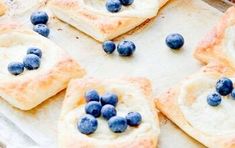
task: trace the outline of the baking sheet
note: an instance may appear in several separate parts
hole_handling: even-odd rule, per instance
[[[222,13],[200,0],[171,0],[159,13],[158,17],[148,21],[127,34],[115,39],[116,42],[126,39],[131,40],[136,43],[137,49],[133,57],[129,58],[125,58],[119,57],[117,53],[110,55],[105,54],[102,49],[100,43],[87,36],[70,26],[62,22],[51,16],[49,23],[49,27],[51,30],[50,39],[65,49],[87,70],[88,76],[100,78],[108,78],[138,76],[148,77],[152,81],[154,93],[157,94],[163,91],[170,86],[174,85],[185,77],[197,71],[201,67],[191,55],[201,37],[217,22]],[[60,111],[61,105],[65,92],[63,91],[45,102],[35,109],[27,112],[18,110],[12,107],[0,98],[0,141],[9,147],[42,147],[51,148],[56,147],[56,135],[57,121]],[[161,131],[159,147],[169,148],[174,147],[204,147],[188,136],[180,130],[168,120],[164,116],[160,115]],[[164,41],[166,36],[170,33],[176,33],[181,33],[185,39],[185,46],[179,51],[173,51],[167,48]],[[29,21],[31,10],[20,17],[15,17],[14,20],[23,23],[32,29],[32,26]],[[6,129],[4,125],[11,125]],[[10,20],[8,19],[4,20],[0,20],[2,22]],[[3,127],[5,130],[1,130]]]

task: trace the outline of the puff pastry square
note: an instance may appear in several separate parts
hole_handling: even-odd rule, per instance
[[[18,108],[22,110],[28,110],[33,108],[50,97],[56,94],[65,88],[70,79],[84,76],[84,70],[80,67],[78,63],[73,60],[66,52],[48,39],[41,36],[34,32],[30,30],[25,29],[21,26],[16,25],[12,24],[7,24],[3,25],[0,25],[0,91],[0,96],[13,106]],[[8,72],[7,67],[10,62],[22,62],[27,50],[30,47],[39,47],[42,51],[41,65],[39,69],[30,71],[26,69],[21,75],[15,76]]]
[[[216,83],[218,79],[225,76],[230,78],[235,84],[235,75],[234,71],[230,69],[226,66],[218,64],[214,65],[214,64],[208,66],[204,68],[198,73],[186,79],[181,83],[170,89],[166,92],[158,96],[156,100],[156,104],[158,109],[177,125],[184,131],[191,136],[203,144],[208,147],[216,147],[220,148],[235,147],[235,119],[234,115],[235,111],[235,101],[230,95],[222,98],[222,102],[219,106],[215,107],[208,105],[207,100],[207,96],[210,92],[214,92]]]
[[[194,54],[195,58],[205,64],[216,61],[217,62],[221,62],[232,67],[235,67],[235,7],[230,7],[226,12],[219,22],[205,37],[199,44],[199,45]]]
[[[85,78],[87,79],[73,80],[71,81],[68,87],[63,105],[58,128],[58,136],[59,134],[58,142],[60,148],[90,148],[94,147],[99,148],[109,147],[110,148],[135,148],[140,146],[144,148],[157,147],[157,143],[159,132],[159,125],[156,108],[154,107],[154,103],[152,97],[151,86],[148,80],[143,78],[127,79],[114,79],[99,80],[92,78]],[[142,123],[137,127],[128,127],[124,133],[113,133],[108,127],[107,121],[106,121],[101,117],[97,118],[98,122],[98,127],[94,134],[88,135],[81,134],[77,128],[77,124],[79,117],[85,114],[84,108],[85,102],[84,93],[89,89],[94,89],[98,91],[100,95],[106,92],[112,92],[117,94],[119,98],[119,102],[117,105],[117,114],[121,116],[125,116],[129,111],[135,111],[139,112],[142,116]]]
[[[131,6],[127,7],[123,7],[121,11],[117,13],[111,13],[106,10],[105,5],[105,0],[53,0],[49,5],[54,14],[60,19],[65,22],[73,26],[83,32],[89,35],[99,41],[103,41],[112,39],[134,28],[142,23],[149,18],[156,16],[158,11],[168,0],[147,0],[143,1],[139,0],[135,0]]]

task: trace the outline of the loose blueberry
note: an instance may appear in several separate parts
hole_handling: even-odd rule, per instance
[[[115,106],[117,105],[118,101],[118,96],[116,94],[108,92],[109,93],[105,93],[102,97],[101,95],[101,103],[102,105],[109,104]]]
[[[121,4],[125,6],[127,6],[131,5],[134,1],[135,0],[120,0]]]
[[[33,13],[32,14],[30,18],[31,21],[33,25],[42,24],[46,24],[48,22],[48,18],[49,18],[46,12],[42,11],[37,11]]]
[[[101,113],[101,110],[102,106],[99,102],[93,101],[90,102],[85,105],[85,111],[86,113],[94,116],[95,117],[99,117]]]
[[[231,93],[233,89],[233,82],[229,79],[225,77],[224,77],[220,79],[219,79],[217,83],[216,84],[216,90],[220,95],[225,96]]]
[[[111,41],[105,41],[102,46],[105,52],[109,54],[111,54],[115,51],[116,47],[115,43]]]
[[[95,101],[99,102],[100,100],[100,98],[98,92],[95,90],[90,90],[85,93],[86,102]]]
[[[48,36],[50,32],[49,28],[45,25],[43,24],[38,24],[34,26],[33,30],[41,35],[45,37],[49,37]]]
[[[118,43],[117,50],[120,56],[125,56],[123,57],[127,56],[131,56],[134,52],[136,48],[135,44],[133,42],[129,41],[125,41],[121,42],[119,45]]]
[[[231,94],[232,98],[235,99],[235,90],[234,88]]]
[[[84,134],[88,135],[94,133],[96,131],[98,124],[98,122],[96,118],[92,116],[87,114],[87,115],[82,116],[80,120],[78,122],[77,126],[79,131]]]
[[[127,123],[129,126],[137,126],[141,123],[142,119],[141,114],[137,112],[132,112],[128,113],[126,117]]]
[[[109,127],[111,130],[112,131],[115,133],[120,133],[124,132],[127,128],[127,122],[125,118],[119,116],[115,116],[111,118],[110,118],[108,122]]]
[[[102,117],[106,119],[107,120],[109,120],[111,117],[116,116],[116,110],[114,106],[107,104],[108,105],[104,105],[101,110],[101,113]]]
[[[40,66],[40,59],[37,55],[31,54],[30,54],[26,55],[26,56],[23,60],[24,67],[29,70],[34,70],[39,68]]]
[[[24,69],[24,64],[19,62],[12,62],[8,64],[8,70],[11,74],[15,75],[19,75],[19,74],[23,73]]]
[[[32,47],[27,50],[27,54],[34,54],[38,56],[40,59],[42,56],[42,52],[39,48],[35,47]]]
[[[106,3],[106,8],[109,12],[114,13],[119,12],[120,11],[122,6],[120,0],[107,0]]]
[[[171,34],[167,36],[165,41],[168,47],[172,49],[180,49],[184,44],[184,40],[183,36],[177,33],[173,34]]]
[[[212,106],[217,106],[221,103],[221,99],[222,100],[220,95],[217,93],[212,93],[208,95],[207,98],[207,103]]]

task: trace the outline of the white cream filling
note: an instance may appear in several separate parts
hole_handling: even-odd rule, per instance
[[[116,108],[117,112],[117,115],[120,116],[125,117],[128,113],[133,111],[135,112],[139,112],[142,116],[142,122],[137,128],[128,126],[127,130],[125,132],[121,133],[114,133],[109,129],[107,121],[101,117],[97,118],[98,120],[98,127],[96,131],[92,134],[88,136],[91,138],[104,140],[102,141],[108,141],[116,139],[122,140],[129,137],[130,138],[138,137],[151,131],[155,131],[156,135],[159,133],[157,126],[158,123],[156,123],[155,117],[150,108],[149,103],[149,102],[145,100],[145,96],[141,93],[131,86],[126,85],[112,84],[112,86],[111,87],[108,83],[105,87],[107,91],[110,91],[115,93],[119,95],[119,100],[118,104]],[[77,128],[77,122],[80,118],[81,116],[85,114],[84,105],[82,105],[77,108],[69,113],[66,118],[66,122],[70,128],[74,131],[76,131],[76,134],[81,134]]]
[[[220,105],[216,107],[209,106],[207,102],[207,98],[208,94],[215,91],[215,85],[218,79],[210,77],[204,77],[200,76],[184,83],[180,90],[180,94],[178,98],[178,102],[181,110],[188,121],[193,127],[207,134],[212,135],[221,135],[230,134],[235,132],[235,102],[230,95],[226,96],[227,97],[222,97],[222,101]],[[191,102],[190,99],[194,99]],[[235,79],[232,80],[235,82]]]
[[[145,0],[144,2],[141,0],[135,0],[132,5],[128,6],[122,6],[122,8],[119,12],[115,13],[108,12],[105,6],[106,2],[106,0],[79,0],[80,4],[81,2],[81,7],[83,7],[86,9],[95,13],[98,13],[103,15],[116,16],[136,17],[152,17],[156,15],[159,8],[159,0]]]

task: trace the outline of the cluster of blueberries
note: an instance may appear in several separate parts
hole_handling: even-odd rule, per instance
[[[94,133],[96,130],[98,126],[98,122],[96,118],[100,116],[101,116],[106,120],[108,120],[108,125],[111,131],[115,133],[120,133],[124,132],[127,128],[128,125],[136,127],[137,126],[141,123],[142,119],[140,113],[136,112],[131,112],[127,114],[125,118],[120,116],[117,116],[117,112],[115,108],[118,102],[118,97],[116,94],[112,93],[109,92],[100,97],[97,91],[95,90],[90,90],[85,93],[85,96],[87,104],[85,105],[85,109],[86,115],[82,116],[77,125],[79,131],[84,134],[88,135]]]
[[[122,7],[122,5],[124,6],[128,6],[132,4],[134,1],[135,0],[107,0],[106,3],[106,8],[109,12],[114,13],[116,13],[120,11]]]
[[[232,98],[234,98],[235,100],[235,89],[233,87],[233,83],[231,79],[224,77],[220,79],[219,79],[217,83],[216,84],[216,92],[214,92],[208,95],[207,98],[207,103],[212,106],[217,106],[221,103],[222,99],[221,96],[226,96],[230,94],[231,94]]]
[[[119,43],[117,47],[117,50],[120,56],[126,57],[127,56],[131,56],[134,52],[136,48],[135,44],[131,41],[123,41]],[[115,51],[116,47],[115,43],[111,41],[105,41],[102,46],[104,51],[109,54],[111,54]]]
[[[37,11],[33,13],[32,14],[30,18],[32,24],[35,25],[33,28],[34,31],[45,37],[49,37],[48,36],[50,32],[50,31],[46,24],[47,24],[49,18],[46,12],[42,11]]]
[[[42,56],[42,52],[39,48],[33,47],[32,47],[27,50],[27,54],[23,60],[23,63],[19,62],[12,62],[8,64],[8,70],[11,74],[15,75],[19,75],[19,74],[23,73],[24,69],[25,68],[29,70],[34,70],[39,68],[40,66],[40,59]]]

